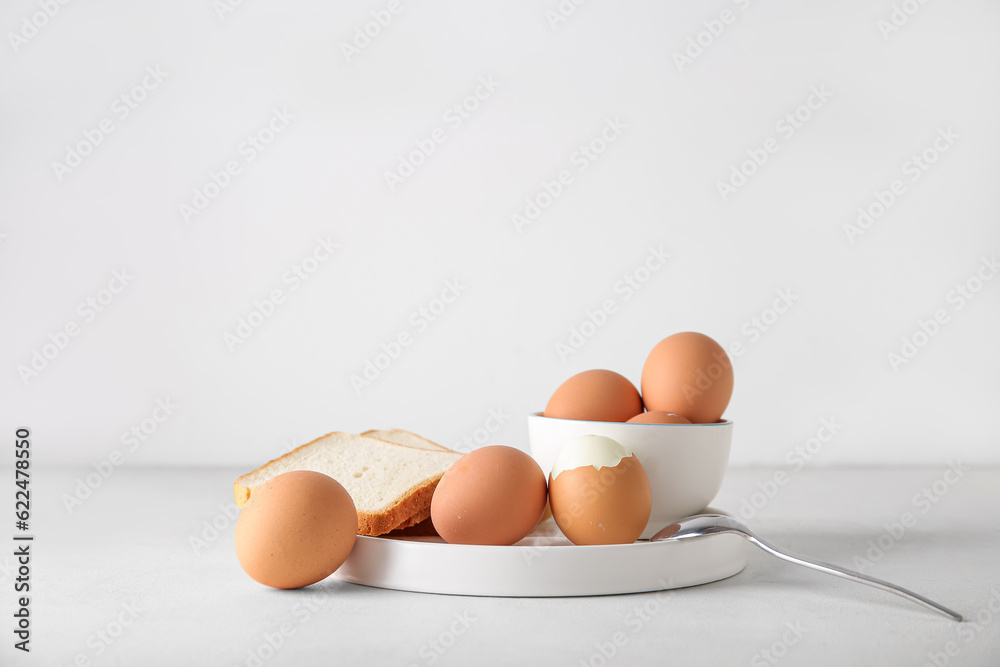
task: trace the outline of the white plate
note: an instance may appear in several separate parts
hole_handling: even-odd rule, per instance
[[[436,537],[394,538],[359,536],[349,557],[333,576],[344,581],[383,588],[417,592],[462,595],[508,597],[553,597],[619,594],[655,591],[704,584],[733,576],[745,568],[746,546],[742,538],[729,533],[673,542],[639,542],[625,545],[574,546],[564,537],[552,521],[546,521],[522,541],[512,546],[451,545]]]

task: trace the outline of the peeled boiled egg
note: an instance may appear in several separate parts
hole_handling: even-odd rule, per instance
[[[560,529],[569,540],[578,545],[617,544],[630,544],[640,537],[648,522],[651,512],[651,488],[645,470],[634,454],[616,441],[603,436],[587,435],[573,439],[562,448],[557,456],[549,479],[549,497],[553,516]]]
[[[546,504],[546,482],[544,474],[534,459],[519,449],[501,445],[492,445],[473,450],[456,461],[445,473],[435,489],[431,504],[431,518],[435,529],[446,542],[457,544],[511,545],[526,537],[540,521]]]
[[[551,397],[542,416],[565,419],[618,422],[624,422],[644,409],[639,393],[629,380],[618,373],[608,370],[588,370],[575,375],[564,382]]]
[[[642,400],[649,411],[666,411],[681,415],[695,423],[713,423],[719,421],[729,403],[733,390],[733,369],[730,359],[722,347],[708,336],[693,332],[685,332],[672,335],[659,342],[653,349],[646,360],[641,376]]]
[[[641,413],[628,420],[628,423],[667,424],[671,423],[682,424],[689,424],[692,422],[685,417],[671,412],[654,410],[652,411]]]
[[[320,581],[336,571],[345,560],[354,546],[358,524],[356,508],[348,492],[334,479],[321,473],[310,471],[293,471],[276,476],[254,491],[238,518],[235,534],[235,545],[239,562],[248,575],[259,583],[278,589],[300,588]]]

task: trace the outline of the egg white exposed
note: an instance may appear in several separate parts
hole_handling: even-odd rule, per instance
[[[623,458],[632,456],[633,452],[611,438],[595,435],[585,435],[573,439],[562,448],[556,458],[551,473],[553,479],[564,471],[586,466],[592,466],[597,470],[606,467],[616,467]]]

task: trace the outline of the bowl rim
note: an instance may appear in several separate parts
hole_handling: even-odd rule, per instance
[[[600,424],[605,425],[609,424],[626,425],[630,427],[673,427],[686,428],[725,427],[734,425],[732,420],[724,420],[712,423],[691,423],[687,424],[671,423],[639,423],[619,422],[588,420],[565,419],[557,418],[545,417],[542,412],[533,412],[528,415],[529,419],[535,419],[564,422],[572,422],[586,424]]]

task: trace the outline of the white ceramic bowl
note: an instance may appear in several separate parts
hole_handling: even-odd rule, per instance
[[[641,538],[647,539],[664,527],[680,518],[699,513],[709,505],[721,487],[731,448],[733,424],[730,420],[711,424],[649,424],[553,419],[534,413],[528,417],[529,442],[531,454],[548,478],[558,452],[570,440],[583,435],[599,435],[611,438],[634,452],[645,469],[651,485],[652,499],[651,517]]]

